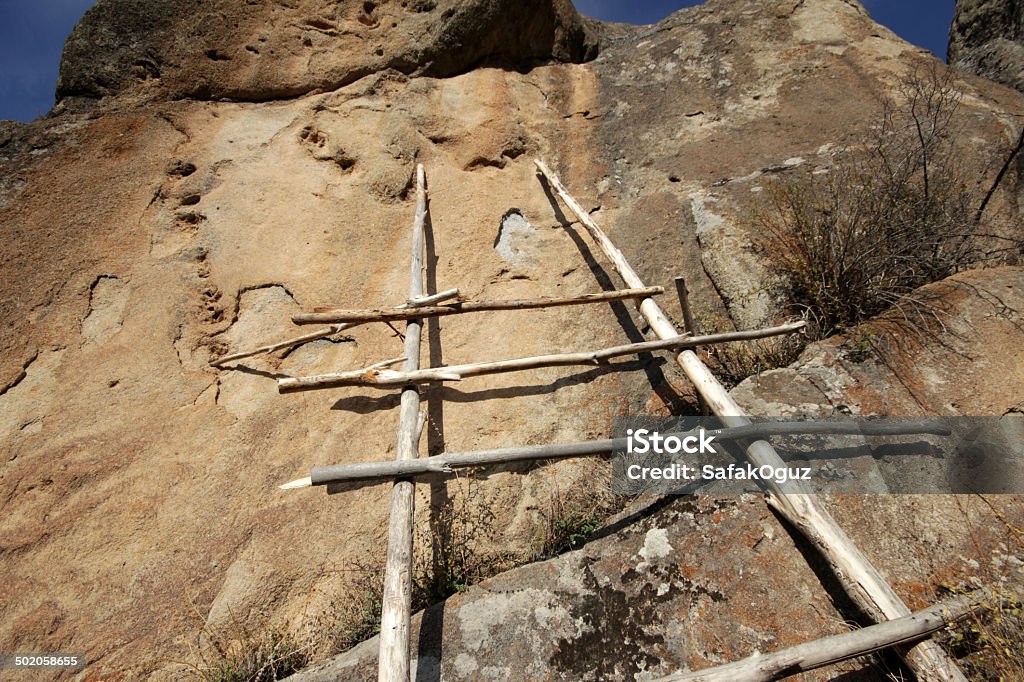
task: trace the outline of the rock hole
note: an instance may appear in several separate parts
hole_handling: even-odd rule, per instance
[[[255,47],[251,45],[245,45],[245,50],[253,54],[259,55],[260,54],[259,50]]]
[[[340,149],[334,160],[343,171],[349,171],[355,164],[356,160],[343,152]]]
[[[375,54],[378,56],[383,56],[384,54],[384,49],[380,47],[379,47],[375,50]]]
[[[180,204],[182,206],[191,206],[195,205],[199,203],[201,199],[201,195],[197,193],[187,195],[181,199]]]
[[[525,140],[521,137],[518,136],[506,143],[500,156],[512,159],[517,158],[526,152],[526,145]]]
[[[362,9],[363,13],[358,18],[359,22],[371,28],[378,25],[379,21],[375,15],[376,3],[368,0],[362,4]]]
[[[306,26],[325,31],[330,31],[336,29],[336,26],[332,23],[322,18],[314,18],[306,20]]]
[[[491,159],[481,156],[477,156],[466,165],[463,170],[468,171],[479,170],[477,169],[488,167],[494,167],[500,169],[504,169],[507,163],[506,158]]]
[[[195,226],[205,220],[206,216],[198,212],[188,211],[190,212],[179,213],[176,217],[179,222],[186,225]]]
[[[673,183],[677,183],[681,181],[680,177],[676,175],[672,174],[674,175],[669,175],[668,180]]]
[[[326,135],[314,127],[312,126],[307,126],[298,134],[301,140],[309,144],[319,147],[323,147],[327,141]]]
[[[175,177],[186,177],[192,175],[196,170],[196,166],[193,164],[179,160],[172,162],[166,171],[168,176]]]
[[[210,49],[205,51],[205,56],[209,59],[213,61],[228,61],[232,58],[216,49]]]

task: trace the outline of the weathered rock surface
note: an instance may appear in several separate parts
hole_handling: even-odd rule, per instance
[[[1014,412],[1024,398],[1024,364],[1006,361],[1024,341],[1024,269],[1015,266],[965,272],[921,289],[916,296],[936,307],[920,317],[912,313],[906,317],[895,311],[881,316],[844,337],[837,337],[810,345],[796,363],[786,368],[767,371],[744,382],[733,391],[737,400],[757,414],[797,414],[978,415],[1001,416]]]
[[[97,97],[142,90],[164,99],[229,99],[247,101],[267,101],[340,88],[370,74],[390,69],[409,75],[452,76],[483,65],[527,69],[547,59],[578,63],[596,56],[596,43],[569,0],[320,0],[301,2],[282,0],[177,0],[156,4],[143,0],[101,0],[88,11],[66,42],[57,87],[57,99],[74,96]]]
[[[1024,90],[1024,4],[1017,0],[957,0],[954,17],[950,32],[948,54],[948,60],[950,64],[1019,90]]]
[[[811,551],[792,539],[785,526],[753,495],[737,499],[669,498],[635,504],[582,550],[513,571],[479,585],[422,614],[417,622],[418,679],[474,680],[644,680],[683,670],[697,670],[845,630],[831,603],[821,583],[832,585]],[[967,272],[919,292],[943,303],[941,318],[949,333],[916,335],[898,326],[903,319],[891,314],[867,325],[878,335],[878,352],[863,351],[854,338],[836,338],[812,345],[792,367],[769,371],[745,381],[732,394],[754,414],[830,416],[836,414],[942,415],[1010,413],[1024,397],[1024,367],[1005,363],[1024,342],[1024,267]],[[991,514],[1024,520],[1020,498],[988,496],[998,507],[968,496],[859,495],[831,497],[829,508],[856,543],[913,606],[929,598],[929,586],[997,575],[1018,585],[1024,580],[1024,561],[1019,547],[1009,548]],[[376,639],[292,678],[298,682],[368,679],[376,668]],[[885,675],[850,664],[804,678],[833,680],[844,671],[859,670],[856,680],[885,679]]]
[[[305,636],[349,594],[347,576],[382,554],[388,493],[382,486],[328,499],[317,491],[282,493],[275,487],[316,465],[391,457],[398,417],[394,395],[352,389],[280,397],[272,377],[362,366],[396,355],[402,346],[387,328],[371,327],[244,363],[238,371],[214,371],[207,362],[227,351],[292,336],[288,315],[323,303],[367,307],[405,300],[413,165],[427,164],[432,214],[428,283],[432,291],[457,286],[471,297],[509,298],[593,291],[614,280],[536,180],[531,159],[545,157],[653,285],[685,274],[704,327],[756,324],[778,313],[743,216],[771,175],[827,169],[830,146],[857,139],[901,74],[931,58],[870,21],[859,4],[841,0],[713,1],[648,28],[597,27],[560,2],[282,2],[150,3],[101,0],[70,38],[61,75],[62,102],[46,120],[0,128],[0,319],[0,585],[0,651],[86,651],[90,678],[180,678],[204,628],[279,621]],[[788,613],[764,614],[764,589],[810,605],[791,620],[801,637],[842,618],[760,502],[748,498],[720,505],[680,501],[578,553],[495,579],[507,591],[527,580],[550,615],[496,592],[523,616],[518,633],[545,620],[570,654],[530,662],[567,678],[595,662],[587,634],[637,613],[656,654],[601,663],[609,676],[706,664],[788,638]],[[604,437],[614,415],[684,410],[689,389],[679,372],[656,357],[606,368],[485,377],[425,392],[430,417],[425,453]],[[582,349],[642,339],[644,327],[625,305],[490,317],[468,316],[428,325],[424,366]],[[449,495],[492,513],[483,550],[526,552],[554,498],[587,494],[596,486],[593,461],[510,471],[419,491],[417,524],[424,531]],[[938,498],[921,505],[912,523],[894,511],[874,515],[864,501],[845,501],[836,512],[908,599],[935,577],[965,575],[939,526],[954,526],[956,505]],[[1024,105],[1014,92],[972,79],[960,82],[972,152],[1004,146]],[[710,566],[653,561],[641,575],[638,556],[652,530],[674,548],[694,544]],[[458,661],[462,624],[444,630],[441,668],[484,677],[484,658]],[[464,644],[500,637],[496,623],[469,619]],[[1007,396],[994,392],[958,402],[1001,414]],[[540,580],[561,565],[574,592]],[[991,518],[972,511],[978,536],[993,532]],[[476,603],[490,588],[482,587],[448,603]],[[747,562],[778,574],[750,581]],[[913,553],[934,557],[934,567],[901,559]],[[1000,360],[990,336],[987,363]],[[995,317],[990,334],[1009,333]]]

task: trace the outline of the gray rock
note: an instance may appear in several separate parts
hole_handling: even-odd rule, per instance
[[[783,527],[754,495],[724,500],[684,498],[641,499],[582,549],[545,562],[531,564],[481,583],[414,617],[413,638],[418,680],[485,680],[489,681],[566,680],[648,680],[676,671],[699,668],[843,628],[818,581]],[[376,673],[377,638],[290,678],[295,682],[352,681],[370,679]]]
[[[952,25],[950,30],[948,60],[950,64],[1020,90],[1024,91],[1024,16],[1024,4],[1018,0],[958,0]]]

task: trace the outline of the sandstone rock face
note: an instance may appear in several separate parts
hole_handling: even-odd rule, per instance
[[[950,33],[948,59],[950,64],[1019,90],[1024,89],[1024,6],[1019,0],[958,0]]]
[[[57,97],[113,95],[141,87],[163,98],[221,99],[265,101],[336,89],[372,73],[392,69],[406,74],[450,76],[484,65],[524,69],[548,59],[577,63],[596,56],[596,45],[569,0],[407,0],[359,1],[217,0],[176,0],[155,5],[145,0],[101,0],[88,11],[67,40],[57,86]]]
[[[317,305],[381,306],[405,299],[413,166],[426,164],[432,206],[427,279],[431,292],[457,286],[473,298],[512,298],[587,292],[616,284],[613,273],[537,181],[531,159],[545,158],[653,286],[684,274],[704,328],[755,325],[779,314],[746,215],[771,176],[828,170],[833,146],[857,140],[901,75],[931,58],[870,21],[858,3],[841,0],[715,0],[649,27],[597,26],[560,1],[228,2],[101,0],[69,38],[61,73],[61,102],[45,120],[0,127],[0,318],[0,582],[0,651],[86,651],[93,677],[180,679],[204,633],[237,623],[284,623],[305,638],[350,595],[352,572],[374,573],[383,550],[389,493],[382,485],[328,498],[319,491],[280,492],[276,486],[319,465],[393,457],[397,396],[353,389],[280,396],[272,378],[364,366],[400,354],[401,343],[388,328],[370,325],[218,372],[207,363],[226,352],[293,336],[288,316]],[[718,503],[676,501],[577,553],[496,579],[495,602],[485,586],[450,601],[443,611],[461,622],[424,636],[444,643],[434,663],[458,680],[491,676],[479,644],[547,624],[553,633],[523,669],[576,680],[627,617],[641,619],[633,632],[655,653],[600,665],[603,680],[705,664],[822,631],[840,615],[762,503],[752,498]],[[429,419],[423,453],[606,437],[612,416],[687,410],[690,388],[670,362],[648,357],[603,368],[482,377],[424,391]],[[625,305],[449,319],[427,325],[423,366],[595,348],[645,338],[643,322]],[[489,518],[481,551],[526,554],[558,497],[583,496],[603,485],[604,468],[585,460],[493,472],[486,478],[418,487],[417,527],[426,534],[450,498]],[[908,599],[936,576],[955,581],[968,573],[954,549],[967,546],[950,502],[937,498],[915,513],[939,519],[925,532],[894,507],[876,515],[862,499],[842,502],[840,519]],[[1002,148],[1024,103],[1014,92],[973,79],[959,82],[972,151]],[[1009,403],[1004,394],[960,395],[952,411],[1001,414]],[[748,399],[789,403],[797,375]],[[765,615],[760,605],[776,589],[803,610]],[[986,340],[985,363],[1012,365],[1012,350]],[[992,519],[975,509],[970,517],[984,553]],[[702,560],[671,563],[659,551],[691,546]],[[885,395],[894,377],[879,370],[863,380]],[[967,317],[994,335],[1010,333],[1001,320]],[[508,607],[509,635],[493,622],[496,604]],[[745,582],[755,566],[778,572]],[[990,286],[1017,285],[1006,270]],[[828,403],[856,405],[856,391]],[[862,413],[891,408],[865,400]]]

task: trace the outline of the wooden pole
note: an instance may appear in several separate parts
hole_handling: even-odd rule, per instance
[[[781,483],[767,481],[768,503],[801,532],[823,556],[851,599],[876,622],[907,616],[911,612],[881,575],[833,519],[815,494],[811,494],[798,480]],[[685,350],[677,356],[677,362],[716,415],[728,426],[742,426],[750,423],[737,403],[693,351]],[[576,216],[613,265],[628,287],[641,288],[645,285],[625,257],[543,162],[536,160],[535,164],[562,200]],[[951,658],[933,642],[924,642],[905,652],[905,661],[921,681],[966,682],[966,678]],[[653,299],[647,298],[640,301],[638,308],[658,338],[678,337],[678,331]],[[747,458],[756,466],[782,466],[782,460],[769,443],[759,439],[746,447]]]
[[[314,312],[297,315],[291,319],[296,325],[326,323],[392,321],[429,318],[476,312],[535,309],[579,305],[631,299],[641,299],[660,294],[665,290],[661,287],[645,287],[640,289],[631,289],[582,295],[570,297],[547,297],[532,299],[518,299],[494,301],[473,301],[457,302],[442,306],[422,307],[412,310],[383,309],[345,310],[334,308],[316,308]]]
[[[221,357],[209,363],[212,367],[221,367],[228,363],[253,356],[287,348],[328,337],[345,330],[357,326],[361,323],[336,324],[328,328],[293,338],[280,342],[259,347],[251,350],[239,352]]]
[[[290,377],[277,380],[279,392],[286,393],[346,386],[367,386],[380,388],[440,381],[458,381],[467,377],[520,371],[545,367],[606,364],[608,360],[627,355],[664,350],[671,350],[721,342],[754,339],[795,332],[806,325],[802,321],[764,329],[732,332],[702,337],[679,336],[660,341],[643,342],[584,352],[545,355],[515,359],[423,369],[410,372],[400,372],[369,367],[352,371],[304,377]]]
[[[434,304],[460,297],[460,289],[454,288],[431,295],[426,295],[408,299],[406,303],[398,308],[414,308],[434,305]]]
[[[259,347],[248,351],[244,351],[222,357],[208,363],[214,367],[220,367],[228,363],[256,355],[267,353],[328,337],[344,330],[358,326],[363,323],[345,323],[331,326],[325,329],[289,339],[284,341]],[[455,288],[437,294],[410,299],[406,303],[396,307],[397,310],[432,305],[436,303],[459,297],[459,289]]]
[[[688,297],[688,291],[684,277],[678,276],[674,280],[686,332],[693,335],[700,334],[692,315]],[[710,411],[702,395],[698,392],[696,397],[702,414],[709,415]],[[691,350],[698,351],[696,347]]]
[[[378,674],[379,682],[410,682],[409,638],[410,634],[413,550],[414,482],[401,480],[393,486],[383,592]],[[423,271],[424,229],[427,207],[425,171],[422,165],[417,165],[417,203],[412,235],[409,300],[414,301],[423,296]],[[400,422],[397,438],[396,461],[415,460],[418,455],[420,396],[416,386],[406,386],[401,393]],[[422,322],[413,318],[407,323],[403,371],[412,372],[419,368]]]
[[[812,641],[765,655],[757,654],[737,662],[695,672],[675,674],[660,678],[654,682],[766,682],[780,679],[892,647],[910,644],[974,614],[991,608],[993,596],[983,593],[953,598],[905,616],[861,629]]]
[[[548,460],[604,455],[627,451],[628,438],[615,438],[559,444],[517,447],[468,452],[451,452],[436,456],[407,461],[386,461],[315,467],[309,477],[282,485],[281,489],[292,489],[340,483],[361,483],[367,485],[402,478],[424,477],[451,474],[457,469],[504,464],[525,461]],[[940,419],[923,419],[892,424],[861,422],[774,422],[719,429],[705,429],[705,437],[713,437],[717,442],[741,440],[791,434],[809,435],[814,434],[880,436],[928,434],[948,436],[952,430]],[[680,438],[699,435],[699,429],[685,432],[673,432],[661,434],[666,438],[673,436]]]
[[[680,305],[686,332],[695,335],[700,333],[697,328],[689,305],[688,292],[684,276],[674,277],[674,281]]]

